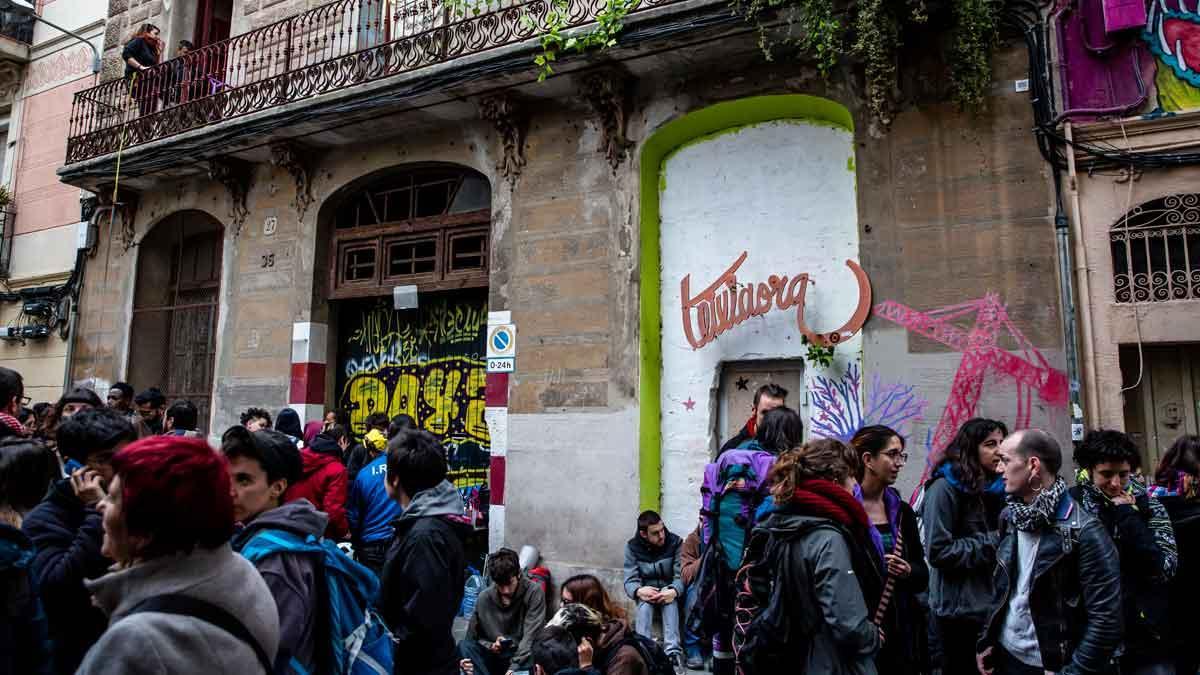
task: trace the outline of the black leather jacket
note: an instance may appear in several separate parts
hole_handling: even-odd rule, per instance
[[[1119,560],[1116,548],[1100,521],[1081,507],[1066,493],[1058,505],[1054,527],[1043,532],[1036,557],[1030,596],[1031,609],[1045,670],[1064,675],[1108,672],[1113,654],[1120,643],[1123,629]],[[994,579],[993,609],[979,647],[980,651],[998,645],[1011,591],[1016,582],[1018,571],[1017,535],[1006,510],[1001,519],[1001,540],[997,548],[997,563]]]

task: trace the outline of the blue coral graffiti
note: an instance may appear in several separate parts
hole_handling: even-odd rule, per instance
[[[813,409],[810,421],[812,435],[847,441],[861,428],[872,425],[884,425],[890,427],[906,437],[913,423],[921,420],[928,401],[917,395],[915,386],[896,383],[884,384],[878,374],[873,377],[863,396],[861,369],[854,363],[848,365],[844,376],[840,380],[818,375],[813,378],[809,392]]]

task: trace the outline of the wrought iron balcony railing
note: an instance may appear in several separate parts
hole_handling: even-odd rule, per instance
[[[458,16],[440,0],[339,0],[208,46],[145,70],[133,78],[110,81],[74,94],[66,162],[71,164],[230,119],[534,38],[544,32],[549,14],[565,6],[567,28],[586,25],[607,2],[601,0],[543,0],[498,0],[486,11]],[[680,0],[642,0],[634,11],[670,4]]]

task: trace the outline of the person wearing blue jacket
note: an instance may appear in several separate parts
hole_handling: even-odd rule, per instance
[[[388,495],[385,484],[387,473],[387,454],[381,452],[358,472],[350,486],[347,497],[346,510],[354,546],[356,560],[376,573],[381,575],[387,551],[394,529],[392,523],[403,513],[400,504]],[[368,436],[365,444],[375,453],[372,435],[383,436],[376,430],[372,430]]]

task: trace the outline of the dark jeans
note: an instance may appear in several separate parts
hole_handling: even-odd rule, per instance
[[[993,675],[1044,675],[1045,669],[1028,665],[1015,658],[1002,647],[998,645],[994,647],[991,657],[991,660],[994,665]]]
[[[495,654],[482,645],[478,641],[468,638],[458,642],[457,651],[460,659],[469,659],[474,665],[474,675],[505,675],[510,667],[513,652]]]
[[[382,541],[370,542],[355,546],[355,559],[361,564],[370,569],[375,573],[377,577],[381,577],[382,571],[385,561],[387,551],[390,543],[387,539]]]
[[[942,671],[944,675],[972,674],[978,672],[976,660],[976,648],[984,626],[971,620],[942,618],[938,617],[937,621],[940,640],[942,647]]]

